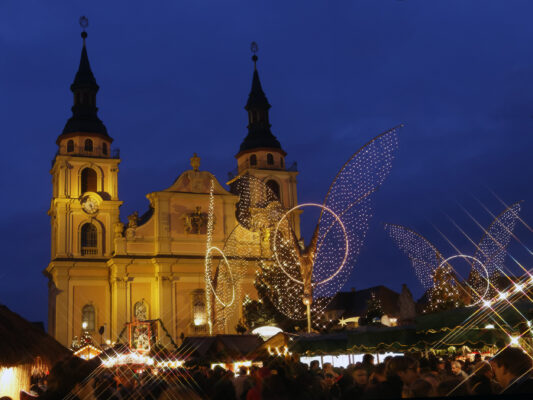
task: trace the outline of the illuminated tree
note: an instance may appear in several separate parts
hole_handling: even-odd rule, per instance
[[[429,292],[429,301],[425,312],[433,312],[446,310],[456,308],[462,306],[461,295],[458,283],[454,275],[453,268],[447,263],[436,269],[433,275],[433,286]]]

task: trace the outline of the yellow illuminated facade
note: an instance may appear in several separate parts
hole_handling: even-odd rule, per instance
[[[145,214],[121,218],[120,207],[123,203],[118,196],[119,155],[111,150],[112,139],[96,114],[96,94],[98,87],[89,65],[84,39],[80,67],[71,88],[74,95],[73,115],[57,140],[58,150],[52,165],[52,199],[48,213],[51,221],[51,260],[44,273],[49,278],[49,333],[64,345],[68,346],[88,331],[97,342],[116,341],[127,323],[139,320],[160,320],[168,333],[176,342],[180,336],[207,334],[205,283],[204,275],[208,213],[211,183],[214,182],[214,223],[211,245],[221,248],[237,224],[235,209],[239,193],[229,193],[210,172],[200,170],[200,159],[195,154],[191,159],[191,170],[183,171],[169,188],[146,194],[151,206]],[[285,153],[269,130],[266,98],[263,94],[256,69],[247,108],[249,117],[249,132],[237,156],[237,174],[251,174],[264,181],[279,197],[282,204],[288,209],[297,204],[296,171],[289,171],[285,165]],[[241,304],[245,294],[256,297],[253,281],[260,257],[251,257],[246,263],[244,276],[239,283],[237,304]],[[242,237],[243,254],[262,254],[260,236],[250,233]],[[240,317],[239,310],[225,323],[233,333]],[[157,331],[160,342],[167,345],[169,339],[163,329]],[[293,218],[299,237],[299,215],[295,214]],[[264,128],[266,122],[269,132],[253,130],[258,126]],[[102,338],[97,331],[104,326]]]

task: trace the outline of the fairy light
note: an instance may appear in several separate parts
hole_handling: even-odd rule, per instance
[[[512,346],[519,346],[519,341],[520,337],[518,336],[509,336],[510,344]]]
[[[520,203],[515,203],[504,210],[490,225],[476,248],[474,256],[459,254],[445,259],[433,244],[423,236],[410,229],[400,225],[387,224],[385,228],[396,244],[410,259],[417,277],[430,295],[429,311],[434,311],[452,306],[460,306],[460,297],[459,287],[469,292],[472,299],[470,305],[482,304],[489,307],[484,300],[493,293],[494,282],[498,278],[512,233],[518,219],[520,210]],[[457,257],[466,258],[471,267],[469,277],[463,284],[459,283],[456,273],[449,261]],[[499,292],[500,299],[505,299],[507,295]]]
[[[213,332],[212,319],[212,310],[210,289],[211,283],[211,262],[212,262],[210,249],[212,244],[212,238],[214,222],[214,180],[211,178],[210,184],[207,227],[206,236],[206,245],[205,268],[205,297],[206,311],[209,333],[211,336]]]
[[[241,197],[239,215],[245,219],[250,229],[268,230],[272,255],[271,259],[260,262],[260,268],[256,276],[256,284],[267,293],[274,306],[289,318],[297,320],[305,319],[306,313],[306,305],[303,301],[306,286],[302,275],[301,252],[297,249],[296,236],[293,229],[291,213],[300,207],[313,206],[322,208],[318,223],[316,248],[312,265],[312,293],[311,312],[317,325],[322,328],[323,310],[336,293],[342,288],[355,264],[367,232],[371,215],[371,196],[383,182],[390,172],[397,145],[397,128],[393,128],[375,138],[352,155],[337,174],[326,195],[323,205],[308,203],[297,206],[287,211],[276,201],[268,201],[270,194],[267,186],[250,178],[242,180],[241,187],[246,188],[252,185],[256,189],[252,196],[245,191],[245,195]],[[250,207],[250,203],[260,204],[258,208]],[[257,217],[247,221],[248,215]]]

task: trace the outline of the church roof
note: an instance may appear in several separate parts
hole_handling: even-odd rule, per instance
[[[65,135],[73,133],[78,133],[95,134],[106,138],[112,140],[109,136],[106,127],[97,115],[98,108],[96,106],[96,95],[99,88],[90,65],[85,42],[86,32],[82,32],[83,42],[79,66],[73,82],[70,88],[74,95],[74,104],[72,108],[73,115],[67,122],[62,133],[58,138],[58,142]]]
[[[245,108],[248,112],[249,116],[248,134],[240,145],[239,153],[254,149],[265,148],[278,149],[282,150],[280,143],[271,131],[268,115],[268,111],[271,107],[262,88],[257,68],[254,66],[251,90]],[[255,54],[253,58],[254,64],[257,60]]]

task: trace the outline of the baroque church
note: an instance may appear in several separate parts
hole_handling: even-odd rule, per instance
[[[90,66],[85,42],[87,34],[82,32],[83,44],[78,70],[70,88],[73,93],[72,115],[56,141],[58,148],[51,170],[53,191],[48,213],[51,221],[51,261],[44,272],[49,281],[49,333],[65,346],[70,346],[75,339],[86,333],[93,335],[103,334],[102,340],[115,341],[133,321],[158,320],[162,328],[157,333],[157,340],[167,344],[170,338],[207,334],[205,259],[207,235],[207,215],[210,199],[214,197],[212,245],[221,248],[238,224],[235,212],[240,194],[233,189],[232,181],[243,175],[250,175],[263,181],[277,196],[283,208],[288,210],[297,205],[297,171],[285,165],[286,153],[270,129],[269,116],[270,105],[263,91],[256,66],[257,56],[253,56],[254,66],[251,90],[245,108],[248,114],[248,131],[236,153],[237,173],[225,188],[210,172],[200,170],[200,159],[195,154],[191,159],[191,170],[183,171],[172,184],[173,177],[169,177],[169,188],[156,188],[146,195],[150,203],[149,209],[140,216],[136,213],[121,219],[120,208],[123,203],[119,196],[119,173],[120,155],[111,148],[113,139],[98,116],[96,99],[99,88]],[[257,297],[253,282],[261,255],[260,251],[257,257],[248,257],[239,286],[236,312],[225,316],[226,333],[232,333],[242,315],[241,307],[244,296]],[[260,242],[253,231],[250,238],[239,244],[248,251]],[[292,216],[296,234],[300,238],[299,216],[296,212]]]

